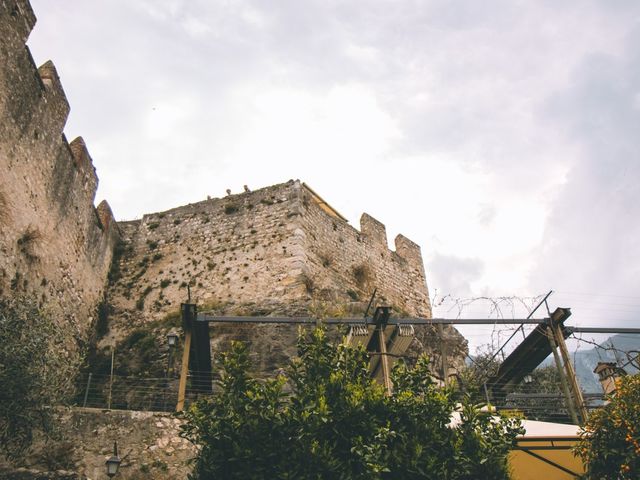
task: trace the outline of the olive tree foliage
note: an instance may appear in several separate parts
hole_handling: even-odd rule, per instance
[[[438,387],[431,378],[426,357],[420,358],[412,369],[401,362],[393,369],[394,392],[391,396],[385,395],[384,388],[370,377],[368,356],[365,350],[331,342],[321,327],[298,340],[298,356],[278,378],[261,381],[250,377],[250,361],[245,344],[236,343],[220,358],[221,378],[216,394],[193,404],[186,412],[182,435],[200,447],[192,477],[199,480],[218,479],[366,479],[418,479],[433,478],[459,480],[508,478],[507,454],[520,430],[519,420],[492,417],[472,404],[457,405],[452,391]],[[460,422],[456,428],[452,427],[452,415],[455,410]]]
[[[575,450],[585,464],[587,473],[584,477],[588,479],[619,480],[628,480],[640,478],[640,374],[630,376],[624,376],[618,379],[615,393],[607,397],[609,403],[600,409],[593,411],[581,432],[581,439]]]
[[[77,355],[64,353],[60,331],[49,316],[40,309],[36,301],[28,296],[10,299],[0,299],[0,452],[10,458],[15,459],[20,457],[31,444],[36,430],[49,434],[53,433],[51,406],[58,404],[63,400],[72,387],[73,374],[77,367]]]

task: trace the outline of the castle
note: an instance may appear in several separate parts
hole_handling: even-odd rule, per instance
[[[99,347],[116,344],[147,325],[155,325],[173,314],[187,295],[187,286],[202,308],[243,315],[334,315],[361,314],[375,289],[377,303],[393,306],[395,313],[430,318],[431,311],[420,247],[400,234],[395,239],[395,252],[388,248],[385,225],[363,213],[358,231],[307,185],[296,180],[250,192],[212,199],[145,216],[140,221],[116,222],[106,201],[93,207],[98,179],[82,137],[67,143],[63,130],[70,108],[52,62],[36,68],[25,43],[36,19],[27,0],[2,2],[0,69],[0,167],[4,173],[0,182],[0,249],[0,295],[33,293],[56,315],[71,348],[88,345],[99,329]],[[262,328],[262,334],[242,332],[242,327],[221,327],[213,342],[224,347],[224,340],[236,337],[251,341],[262,353],[264,367],[274,367],[293,353],[295,332],[280,327]],[[438,357],[437,336],[433,330],[421,329],[416,348]],[[455,338],[451,366],[460,366],[467,346],[455,329],[447,327],[448,336]],[[97,305],[102,305],[102,324],[98,325]]]
[[[59,326],[62,347],[68,352],[91,352],[89,370],[98,373],[106,368],[110,347],[117,352],[116,374],[163,377],[168,353],[164,335],[179,326],[178,309],[189,293],[200,309],[235,315],[266,316],[273,315],[362,316],[375,290],[375,304],[392,306],[396,315],[431,317],[431,309],[420,247],[400,234],[395,239],[394,251],[389,248],[384,224],[364,213],[357,230],[308,185],[297,180],[221,198],[215,198],[144,216],[141,220],[117,223],[106,200],[94,206],[98,179],[83,138],[68,142],[63,132],[70,108],[54,65],[49,61],[37,69],[25,42],[37,21],[28,0],[0,1],[0,260],[0,297],[34,296]],[[88,439],[92,432],[113,430],[114,437],[139,439],[130,444],[133,459],[170,466],[155,479],[186,476],[184,460],[190,449],[177,435],[177,421],[158,413],[134,412],[108,416],[80,409],[70,414],[82,444],[78,468],[95,476],[103,466],[103,445]],[[226,349],[231,339],[246,340],[256,355],[259,373],[269,375],[295,354],[296,328],[286,325],[225,325],[212,326],[211,347],[214,352]],[[463,365],[467,343],[454,327],[444,327],[450,375]],[[442,336],[433,327],[416,328],[413,352],[428,352],[438,366]],[[119,408],[136,408],[135,402],[126,394]]]

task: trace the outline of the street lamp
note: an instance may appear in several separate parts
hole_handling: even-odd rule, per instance
[[[117,450],[117,442],[114,442],[114,451],[112,456],[105,462],[107,470],[107,475],[110,479],[115,476],[118,470],[121,460],[118,455]]]
[[[167,339],[168,345],[170,348],[175,347],[177,343],[179,337],[178,336],[174,331],[170,331],[167,335]]]

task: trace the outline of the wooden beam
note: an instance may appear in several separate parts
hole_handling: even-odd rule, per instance
[[[564,337],[561,330],[559,323],[552,318],[552,327],[554,336],[563,361],[566,373],[570,383],[571,390],[572,390],[577,412],[580,416],[582,421],[581,425],[587,422],[588,412],[585,406],[583,395],[578,382],[576,373],[570,358]]]
[[[382,365],[383,381],[384,386],[387,394],[389,397],[392,393],[392,385],[390,376],[389,361],[387,353],[386,344],[386,340],[384,332],[384,325],[378,325],[379,343],[380,354],[381,358],[380,359]]]
[[[560,357],[557,350],[557,346],[555,338],[555,334],[553,329],[550,325],[547,329],[548,338],[560,379],[561,387],[564,394],[567,408],[568,409],[572,420],[575,424],[579,424],[579,420],[575,409],[574,404],[566,378],[566,372],[562,365]]]
[[[187,378],[189,370],[189,364],[192,330],[190,326],[185,328],[185,334],[184,347],[182,359],[181,370],[178,394],[178,399],[176,407],[177,412],[183,411],[184,407],[186,392]]]

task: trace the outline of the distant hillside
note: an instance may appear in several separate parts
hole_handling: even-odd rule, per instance
[[[581,386],[584,391],[588,393],[601,393],[602,391],[598,378],[593,372],[598,362],[615,362],[619,365],[624,364],[629,360],[625,352],[640,351],[640,335],[615,335],[600,344],[600,347],[595,347],[588,349],[580,349],[572,354],[577,375]],[[629,373],[637,373],[639,372],[628,364],[624,369]],[[551,356],[544,361],[542,366],[553,364],[553,357]]]

